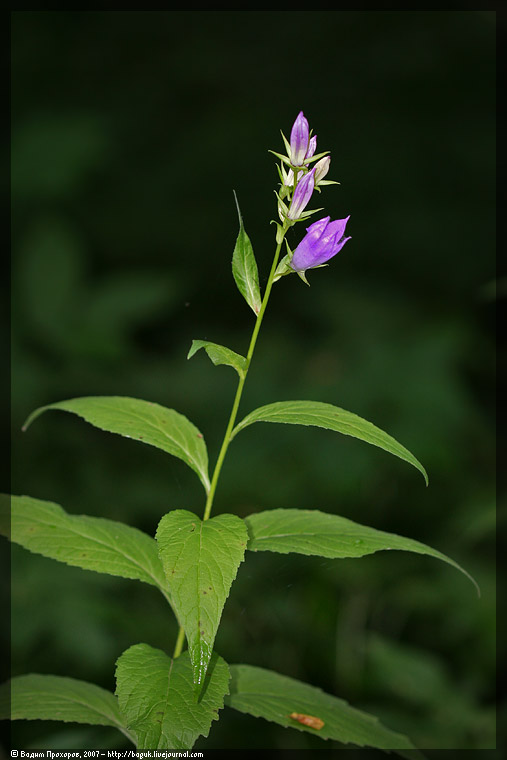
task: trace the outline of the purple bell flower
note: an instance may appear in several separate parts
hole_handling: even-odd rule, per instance
[[[309,124],[302,111],[298,115],[292,127],[290,139],[290,159],[293,166],[302,166],[308,150],[309,148]]]
[[[314,183],[315,168],[314,168],[304,176],[298,183],[295,190],[287,216],[290,220],[294,221],[299,218],[310,200],[314,189],[315,181]]]
[[[314,223],[307,228],[307,233],[297,247],[290,263],[291,268],[297,272],[303,272],[308,269],[322,265],[336,255],[350,238],[344,236],[345,228],[349,217],[331,222],[329,216]]]

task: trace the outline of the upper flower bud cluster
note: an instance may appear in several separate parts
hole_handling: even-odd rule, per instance
[[[320,209],[305,211],[315,189],[320,192],[319,185],[333,184],[337,183],[324,179],[328,173],[331,159],[327,151],[316,155],[317,143],[317,136],[312,134],[307,120],[302,110],[294,121],[288,141],[282,133],[287,155],[275,154],[282,161],[278,168],[281,181],[281,188],[278,194],[278,212],[282,225],[277,225],[277,242],[281,244],[288,226],[304,220]],[[293,253],[287,243],[288,253],[280,263],[275,273],[275,280],[288,273],[295,272],[306,282],[305,271],[324,265],[339,252],[350,238],[344,234],[348,218],[332,221],[328,216],[307,227],[307,233]]]
[[[317,141],[317,136],[312,134],[307,120],[302,110],[298,115],[291,129],[290,142],[283,135],[287,156],[275,153],[283,161],[279,168],[281,187],[279,195],[279,214],[282,221],[287,220],[293,223],[308,216],[312,213],[304,211],[315,189],[320,192],[320,184],[332,184],[324,179],[329,170],[331,160],[327,152],[316,155]],[[282,201],[287,198],[290,202],[288,206]],[[315,162],[315,166],[310,170],[310,164]]]
[[[308,121],[301,110],[294,123],[291,131],[290,148],[290,162],[294,167],[302,166],[306,163],[314,156],[317,145],[317,135],[310,136]],[[316,186],[320,180],[322,180],[329,170],[330,162],[330,156],[324,156],[315,164],[315,180]],[[290,174],[294,175],[291,170]]]

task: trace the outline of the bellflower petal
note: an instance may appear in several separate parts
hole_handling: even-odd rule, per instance
[[[345,228],[347,223],[350,216],[349,216],[344,219],[334,221],[328,224],[321,238],[322,245],[328,245],[330,240],[334,237],[338,240],[342,238],[345,232]]]
[[[314,183],[315,167],[303,177],[298,183],[295,190],[287,216],[291,220],[297,220],[309,202],[314,189]]]
[[[309,124],[302,111],[298,115],[292,127],[290,141],[290,157],[291,163],[295,166],[302,166],[309,147]]]
[[[315,154],[317,143],[317,136],[315,135],[310,138],[307,151],[306,150],[305,160],[309,159]]]
[[[344,236],[345,228],[349,217],[331,222],[329,216],[314,223],[307,228],[307,233],[296,249],[290,263],[291,268],[297,272],[301,272],[324,264],[339,252],[350,238]]]

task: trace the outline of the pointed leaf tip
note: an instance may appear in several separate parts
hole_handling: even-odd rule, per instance
[[[214,365],[225,365],[230,366],[236,370],[241,378],[244,376],[247,368],[247,362],[246,358],[227,348],[218,344],[203,340],[193,340],[187,356],[189,360],[199,349],[204,348],[208,356]]]
[[[317,510],[283,509],[276,509],[255,513],[245,518],[249,533],[248,549],[252,551],[271,551],[285,554],[292,552],[310,556],[319,556],[333,559],[350,558],[358,558],[384,550],[394,550],[407,551],[436,558],[452,566],[466,576],[473,583],[480,596],[479,588],[473,577],[456,562],[441,552],[416,540],[372,528],[352,521],[340,516],[321,512]]]
[[[239,566],[244,558],[248,536],[246,525],[237,515],[223,514],[203,522],[197,515],[185,510],[172,510],[161,519],[156,534],[159,551],[175,611],[186,635],[193,671],[194,682],[202,683],[212,653],[214,641],[224,606]]]
[[[177,750],[187,750],[191,748],[199,736],[207,737],[213,721],[218,719],[219,710],[223,707],[225,695],[229,692],[230,671],[224,660],[214,652],[209,667],[206,688],[201,690],[197,702],[192,677],[192,666],[187,652],[172,660],[162,651],[145,644],[137,644],[126,650],[117,661],[116,673],[118,701],[130,729],[136,736],[138,750],[168,749]]]
[[[199,477],[207,493],[210,486],[208,471],[208,458],[206,446],[202,435],[196,426],[182,414],[153,402],[128,397],[108,396],[92,396],[67,400],[40,407],[30,414],[24,425],[25,430],[41,413],[50,410],[60,410],[75,414],[99,429],[133,439],[160,449],[180,459],[193,469]]]
[[[261,305],[261,299],[259,283],[258,269],[251,242],[245,230],[238,201],[235,192],[234,194],[240,227],[233,253],[232,264],[232,268],[233,276],[239,291],[243,296],[256,315],[258,315]]]
[[[425,469],[412,453],[398,442],[391,436],[372,423],[352,413],[328,403],[309,401],[286,401],[273,403],[258,408],[249,414],[237,424],[232,432],[231,439],[242,429],[256,422],[273,422],[314,426],[335,431],[353,437],[380,448],[409,463],[421,472],[427,485],[428,477]]]

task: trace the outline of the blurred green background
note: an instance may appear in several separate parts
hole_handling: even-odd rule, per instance
[[[12,492],[58,502],[68,511],[122,520],[153,534],[160,516],[174,507],[203,512],[202,488],[194,474],[177,460],[151,448],[94,429],[70,415],[47,414],[24,435],[19,429],[29,412],[42,404],[83,395],[128,395],[155,401],[186,414],[203,431],[214,463],[237,382],[231,369],[213,367],[203,352],[185,361],[192,338],[208,339],[245,352],[254,318],[233,284],[230,262],[238,225],[232,190],[236,191],[265,283],[274,247],[276,168],[268,149],[283,150],[279,129],[287,134],[301,108],[318,136],[318,150],[332,150],[331,178],[341,182],[316,199],[334,219],[350,214],[351,240],[329,268],[310,272],[311,289],[292,276],[276,284],[239,412],[276,400],[309,398],[334,403],[368,418],[403,442],[428,468],[429,489],[415,470],[371,446],[321,430],[270,425],[253,426],[234,442],[223,470],[214,511],[240,514],[278,507],[315,508],[426,542],[460,562],[480,582],[482,598],[465,578],[441,562],[400,552],[342,561],[264,553],[247,555],[226,606],[215,649],[229,662],[248,662],[315,684],[374,714],[424,748],[492,748],[495,742],[494,419],[494,96],[495,12],[484,11],[222,11],[22,12],[12,14],[12,208],[13,276],[12,399],[13,445]],[[12,673],[43,672],[82,678],[114,689],[114,660],[130,645],[141,641],[172,652],[177,630],[161,597],[150,587],[65,566],[12,547]],[[195,748],[318,748],[320,740],[224,709],[221,720]],[[117,747],[122,739],[111,729],[36,722],[13,725],[13,747]],[[297,225],[289,240],[296,245],[304,228]]]

